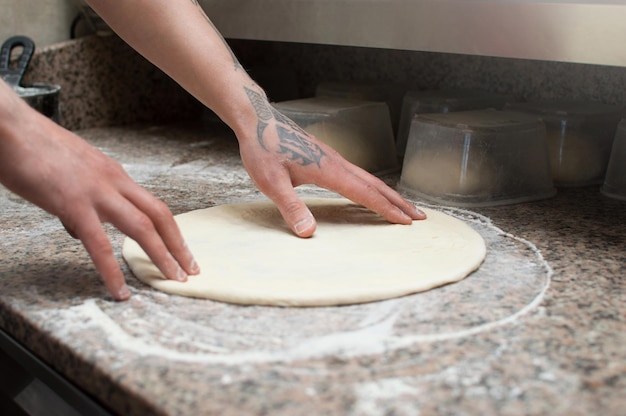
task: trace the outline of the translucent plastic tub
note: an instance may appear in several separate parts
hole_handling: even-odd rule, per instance
[[[456,111],[461,111],[485,109],[502,109],[508,101],[514,101],[514,97],[480,90],[464,89],[442,89],[440,90],[416,90],[407,91],[403,97],[401,114],[396,139],[397,148],[400,156],[404,155],[408,137],[413,117],[417,114],[434,113],[446,113]]]
[[[319,97],[330,97],[356,99],[370,101],[381,101],[386,103],[389,109],[394,134],[397,132],[403,97],[407,89],[406,86],[400,84],[372,81],[325,81],[317,84],[315,95]]]
[[[446,205],[471,207],[509,204],[542,199],[553,196],[556,192],[550,175],[545,126],[537,117],[521,113],[491,110],[479,110],[442,114],[422,114],[414,117],[408,142],[399,185],[400,189],[415,196]]]
[[[400,167],[397,159],[395,145],[388,108],[384,102],[377,102],[326,97],[308,98],[274,103],[275,108],[290,118],[306,131],[336,150],[346,159],[356,165],[374,174],[381,174],[398,171]]]
[[[617,126],[623,115],[623,108],[601,103],[559,100],[518,103],[508,103],[506,109],[538,115],[544,122],[546,127],[552,174],[555,185],[560,186],[581,186],[602,184],[603,182]]]
[[[610,157],[604,182],[601,188],[601,192],[608,197],[626,201],[626,119],[622,119],[618,126]]]

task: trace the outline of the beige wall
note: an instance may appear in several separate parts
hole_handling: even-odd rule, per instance
[[[69,39],[71,22],[78,12],[73,0],[0,0],[0,42],[4,42],[8,38],[14,35],[25,35],[33,39],[37,47],[46,46],[61,41]]]

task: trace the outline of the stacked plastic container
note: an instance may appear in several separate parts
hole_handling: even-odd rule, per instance
[[[626,119],[622,119],[618,125],[617,131],[615,137],[610,158],[608,163],[607,172],[603,184],[600,191],[605,195],[612,198],[626,201]]]
[[[411,126],[399,186],[405,192],[440,204],[468,207],[502,205],[548,198],[556,193],[551,177],[546,141],[546,128],[538,117],[521,113],[492,110],[477,110],[438,114],[420,114],[414,117]]]
[[[480,90],[468,89],[441,89],[439,90],[409,90],[404,94],[400,119],[396,137],[396,141],[398,152],[401,157],[405,154],[405,151],[413,118],[416,114],[437,113],[446,113],[460,111],[487,109],[502,109],[507,102],[515,101],[512,96],[494,93]]]
[[[372,173],[381,174],[398,171],[400,167],[396,155],[396,150],[387,103],[372,101],[327,97],[313,97],[274,103],[275,108],[293,121],[307,132],[331,147],[352,163]]]
[[[623,115],[622,107],[593,102],[570,101],[564,100],[551,100],[549,101],[520,102],[507,104],[505,109],[523,112],[536,115],[545,123],[547,132],[547,143],[549,150],[552,175],[555,185],[563,187],[595,185],[603,183],[617,127]]]

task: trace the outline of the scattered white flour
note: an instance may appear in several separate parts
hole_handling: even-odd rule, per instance
[[[37,317],[46,330],[80,350],[85,335],[104,338],[109,345],[103,345],[99,354],[109,354],[119,366],[137,356],[151,356],[172,361],[223,364],[231,365],[249,363],[284,362],[329,356],[355,357],[395,350],[420,343],[429,343],[467,337],[514,323],[539,305],[549,287],[552,270],[533,243],[502,231],[486,218],[469,211],[446,207],[445,212],[458,217],[475,226],[486,239],[487,244],[498,244],[498,256],[487,257],[483,266],[473,275],[459,283],[416,295],[356,306],[317,308],[242,307],[210,301],[196,300],[160,293],[151,289],[135,288],[131,301],[120,303],[92,299],[65,309],[40,310]],[[456,306],[463,309],[463,315],[455,312]],[[515,261],[513,268],[502,261]],[[379,386],[385,395],[387,386]]]
[[[412,384],[410,379],[400,378],[389,378],[370,382],[360,383],[355,386],[355,403],[350,413],[351,415],[368,416],[377,416],[381,414],[381,406],[392,402],[394,408],[393,414],[418,415],[420,410],[414,406],[417,404],[407,403],[401,400],[403,396],[412,397],[416,397],[420,390]]]

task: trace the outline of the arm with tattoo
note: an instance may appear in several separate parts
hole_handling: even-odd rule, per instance
[[[292,161],[304,166],[314,163],[320,168],[321,159],[326,155],[318,144],[311,142],[308,138],[308,134],[299,126],[272,107],[265,96],[248,88],[244,88],[256,113],[258,118],[257,130],[257,140],[262,149],[269,152],[270,150],[269,146],[264,143],[264,133],[272,120],[276,135],[278,138],[278,148],[277,153],[283,155]]]
[[[408,224],[425,216],[381,181],[345,160],[335,151],[319,141],[272,107],[264,93],[242,68],[223,38],[203,11],[197,0],[87,0],[97,13],[127,42],[145,57],[160,68],[204,104],[215,112],[235,133],[239,141],[243,163],[257,187],[275,202],[288,225],[298,236],[307,237],[312,235],[316,227],[315,220],[306,206],[295,193],[294,188],[305,183],[314,184],[334,191],[377,212],[390,222]]]

